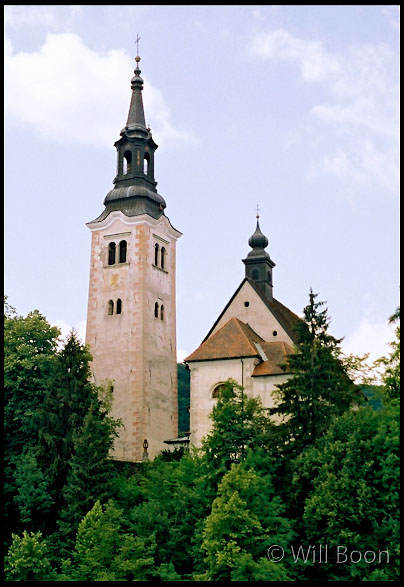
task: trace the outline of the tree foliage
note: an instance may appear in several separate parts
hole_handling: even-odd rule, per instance
[[[53,571],[48,556],[48,547],[40,532],[34,533],[29,533],[24,530],[21,537],[13,534],[12,538],[12,542],[5,560],[5,581],[50,581],[56,579],[56,575]]]
[[[400,398],[400,326],[399,322],[400,318],[400,307],[398,307],[396,311],[390,316],[389,321],[390,324],[395,324],[395,340],[389,343],[392,350],[388,357],[382,357],[376,361],[376,365],[383,368],[382,380],[387,397],[392,400],[396,400]]]
[[[268,410],[264,408],[260,398],[251,398],[246,395],[244,389],[234,379],[230,379],[223,384],[220,394],[211,414],[212,426],[211,430],[202,442],[202,449],[213,469],[222,474],[229,470],[231,464],[240,462],[244,459],[248,449],[268,448],[271,443],[271,437],[273,426],[269,418]]]
[[[186,368],[184,364],[177,363],[178,379],[178,430],[179,436],[189,432],[190,424],[190,374],[189,369]]]
[[[32,506],[39,511],[53,498],[41,495],[41,487],[45,490],[44,479],[40,479],[41,474],[38,470],[32,450],[37,446],[40,432],[39,414],[47,391],[47,387],[54,365],[60,331],[56,327],[52,327],[36,309],[25,317],[21,316],[5,300],[4,327],[4,468],[5,526],[6,537],[20,528],[18,521],[21,514],[24,523],[31,517],[27,510]],[[25,508],[23,512],[18,511],[21,504]],[[36,503],[35,494],[40,500]]]
[[[224,476],[219,484],[217,496],[213,502],[211,512],[204,522],[202,548],[206,555],[205,562],[206,570],[203,575],[197,576],[199,580],[217,581],[230,580],[288,580],[287,574],[282,564],[278,565],[268,560],[265,553],[271,544],[289,543],[292,537],[291,525],[282,515],[284,508],[278,497],[273,495],[266,481],[256,473],[254,469],[244,467],[242,463],[233,463],[230,469]]]
[[[62,579],[73,581],[142,581],[151,579],[154,575],[154,554],[156,546],[152,536],[144,540],[124,531],[124,522],[123,513],[111,500],[103,507],[98,500],[80,523],[78,530],[72,558],[64,561]]]
[[[397,405],[387,406],[380,410],[373,410],[368,407],[362,407],[358,410],[348,412],[336,420],[319,444],[304,451],[295,462],[294,490],[301,488],[305,480],[311,487],[305,502],[303,517],[305,537],[310,544],[328,544],[333,555],[326,570],[329,579],[350,580],[372,580],[373,572],[380,578],[391,580],[398,576],[399,553],[399,409]],[[389,563],[369,565],[365,560],[342,565],[335,561],[337,545],[346,545],[348,552],[389,551]]]
[[[338,341],[329,334],[327,313],[311,291],[303,322],[299,326],[299,341],[289,363],[295,376],[279,387],[278,404],[272,412],[283,418],[283,423],[275,425],[259,399],[249,397],[233,379],[226,382],[211,414],[212,426],[200,449],[162,455],[147,463],[116,463],[108,456],[118,424],[109,415],[112,398],[110,389],[98,389],[90,382],[89,352],[73,332],[61,348],[57,348],[58,332],[36,310],[23,319],[7,304],[5,311],[5,367],[6,505],[7,509],[5,575],[6,581],[272,581],[397,580],[399,547],[398,498],[399,327],[390,357],[382,358],[384,394],[363,406],[348,373],[362,364],[362,360],[342,360]],[[278,544],[284,548],[327,544],[331,553],[337,545],[345,545],[348,551],[388,551],[390,559],[370,564],[364,560],[340,565],[331,555],[328,564],[296,563],[288,556],[276,564],[267,558],[267,547]]]
[[[296,329],[298,339],[295,352],[288,357],[287,364],[288,372],[294,374],[273,393],[278,403],[271,410],[271,414],[281,417],[282,421],[279,430],[283,436],[282,442],[296,454],[306,446],[315,442],[328,428],[332,421],[360,400],[360,395],[354,384],[348,376],[346,367],[341,359],[340,339],[334,338],[329,332],[328,309],[319,310],[326,302],[316,302],[317,295],[310,291],[309,303],[304,309],[304,319],[297,324]]]
[[[38,311],[30,312],[26,318],[17,315],[14,309],[6,303],[5,312],[5,391],[6,481],[5,486],[7,506],[6,542],[12,532],[24,530],[47,533],[58,531],[58,520],[66,536],[73,535],[80,521],[97,499],[108,500],[112,474],[109,454],[117,424],[108,415],[108,404],[90,380],[89,362],[92,358],[87,348],[82,345],[73,331],[59,349],[59,330],[51,326]]]

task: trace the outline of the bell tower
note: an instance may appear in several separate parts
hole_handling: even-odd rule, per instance
[[[268,239],[261,231],[259,224],[259,216],[257,211],[257,223],[255,232],[250,238],[248,243],[252,249],[243,261],[246,267],[245,272],[246,277],[252,280],[267,299],[273,300],[273,275],[272,271],[275,265],[270,256],[265,250],[269,243]]]
[[[176,241],[182,234],[173,227],[165,213],[166,204],[164,198],[157,192],[154,174],[154,157],[157,146],[152,137],[150,128],[146,128],[142,96],[143,81],[139,67],[140,57],[136,56],[136,65],[131,83],[132,94],[127,122],[115,144],[117,151],[117,169],[113,187],[104,199],[105,207],[101,215],[87,224],[92,234],[86,341],[93,356],[92,371],[96,385],[111,381],[113,388],[112,416],[122,420],[123,426],[114,444],[113,457],[120,460],[137,461],[142,459],[145,442],[148,446],[148,455],[152,458],[166,447],[164,441],[177,436],[177,420],[176,299],[175,295]]]

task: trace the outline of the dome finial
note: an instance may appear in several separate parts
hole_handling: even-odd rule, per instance
[[[259,218],[259,206],[257,203],[257,212],[256,217],[258,221]]]

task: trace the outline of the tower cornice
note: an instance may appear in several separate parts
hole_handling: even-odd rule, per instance
[[[166,228],[168,236],[176,240],[182,236],[182,233],[173,227],[168,217],[163,216],[158,219],[153,218],[148,214],[144,214],[130,217],[118,210],[112,212],[101,221],[94,221],[86,223],[86,225],[90,230],[92,232],[108,229],[115,221],[119,220],[126,225],[131,227],[139,225],[145,224],[155,229],[160,224],[162,220],[166,223]]]

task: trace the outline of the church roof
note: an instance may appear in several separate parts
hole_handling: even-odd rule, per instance
[[[247,324],[234,317],[229,320],[220,330],[208,339],[204,341],[194,352],[185,359],[185,362],[210,360],[260,356],[256,343],[262,345],[265,341]]]
[[[288,372],[281,369],[280,365],[286,362],[287,355],[291,354],[293,350],[290,345],[282,341],[266,342],[247,324],[241,321],[237,318],[233,317],[216,333],[206,340],[190,355],[185,360],[185,362],[221,360],[226,359],[255,357],[261,361],[254,369],[252,376],[259,376],[283,374]]]
[[[281,341],[265,342],[261,344],[262,349],[267,359],[257,365],[253,371],[252,376],[259,376],[281,374],[289,373],[281,368],[280,365],[285,363],[287,356],[294,352],[291,346],[285,342]]]
[[[294,313],[275,298],[269,299],[262,293],[253,280],[245,277],[215,322],[205,338],[203,342],[207,341],[228,308],[244,284],[247,281],[256,292],[286,332],[293,342],[297,342],[297,336],[294,329],[296,325],[301,319]]]

